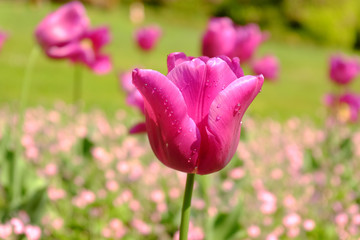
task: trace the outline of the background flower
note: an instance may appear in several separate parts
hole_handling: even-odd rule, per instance
[[[54,12],[45,17],[39,24],[35,31],[35,36],[38,42],[48,57],[56,59],[68,59],[76,63],[82,63],[86,65],[96,73],[99,74],[103,74],[107,73],[113,68],[109,57],[101,52],[102,47],[106,45],[110,40],[110,35],[107,27],[101,27],[94,29],[90,29],[90,22],[86,14],[85,9],[81,3],[75,1],[64,5]]]

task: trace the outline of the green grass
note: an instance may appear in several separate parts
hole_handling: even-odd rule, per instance
[[[208,17],[203,14],[198,15],[175,12],[165,9],[160,10],[147,9],[146,16],[146,23],[157,23],[164,29],[164,35],[156,50],[149,54],[143,54],[135,46],[132,39],[132,35],[135,28],[128,19],[128,10],[125,6],[111,11],[103,11],[89,8],[88,10],[93,26],[110,25],[113,37],[111,44],[105,50],[112,55],[115,70],[110,74],[103,76],[96,76],[86,69],[84,73],[84,81],[83,98],[87,109],[94,108],[101,108],[107,112],[113,112],[120,108],[130,109],[124,104],[124,95],[119,89],[117,74],[121,71],[128,70],[137,66],[154,69],[166,73],[166,55],[171,52],[182,51],[189,55],[199,56],[200,50],[201,35]],[[258,54],[273,53],[279,57],[281,64],[281,77],[277,83],[265,83],[262,92],[251,107],[250,111],[253,115],[261,117],[271,117],[281,121],[293,116],[305,116],[316,119],[320,119],[324,112],[321,100],[323,95],[331,88],[331,84],[328,80],[328,58],[334,50],[308,45],[297,45],[270,41],[263,45]],[[17,103],[20,95],[21,85],[28,56],[35,44],[33,31],[37,24],[48,12],[57,7],[45,5],[41,7],[28,6],[18,3],[0,2],[0,29],[7,31],[11,35],[0,54],[0,105]],[[51,107],[55,101],[61,100],[70,103],[72,99],[72,81],[74,69],[67,61],[58,61],[50,60],[41,54],[36,63],[34,71],[28,105],[34,106],[39,105]],[[359,79],[354,87],[358,90],[360,89]],[[251,74],[248,70],[245,66],[245,73]]]

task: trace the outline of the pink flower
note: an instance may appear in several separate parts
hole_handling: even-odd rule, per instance
[[[159,40],[162,34],[162,30],[159,26],[153,25],[154,26],[149,26],[138,29],[135,33],[135,39],[137,44],[140,48],[141,49],[145,51],[149,51],[153,49],[155,47]]]
[[[134,69],[133,74],[133,82],[145,99],[145,105],[146,127],[151,146],[159,160],[167,166],[180,171],[188,173],[207,174],[218,171],[225,167],[234,155],[239,141],[242,116],[261,89],[263,82],[263,76],[243,76],[238,58],[230,59],[224,56],[216,58],[195,58],[189,61],[184,53],[173,53],[168,56],[168,66],[174,66],[166,76],[153,70]]]
[[[262,42],[263,42],[268,38],[267,34],[262,33],[258,25],[254,24],[247,24],[249,25],[241,26],[237,26],[236,29],[236,39],[235,46],[232,52],[232,57],[239,57],[242,63],[247,61],[251,59],[258,48]]]
[[[260,59],[254,61],[254,63],[252,65],[252,69],[254,73],[258,75],[263,74],[264,78],[273,81],[277,79],[279,70],[279,64],[278,60],[275,56],[269,55],[266,56]]]
[[[258,226],[254,225],[251,225],[251,226],[247,228],[247,232],[250,237],[253,238],[258,238],[256,237],[260,236],[261,232],[261,230]]]
[[[10,224],[6,223],[8,224],[0,224],[0,239],[8,239],[12,233],[12,229]]]
[[[8,37],[8,35],[4,32],[0,32],[0,50],[1,50],[3,46],[5,41]]]
[[[360,95],[349,92],[348,92],[338,96],[337,96],[333,94],[327,94],[324,101],[326,106],[330,107],[330,108],[335,110],[338,119],[342,122],[352,122],[354,123],[358,121],[360,117]]]
[[[81,3],[76,1],[66,4],[44,18],[37,27],[35,31],[35,36],[38,42],[48,57],[56,59],[68,59],[73,62],[78,63],[82,63],[86,65],[98,74],[103,74],[107,73],[111,70],[112,65],[108,56],[101,53],[101,49],[110,41],[109,31],[107,27],[101,27],[94,29],[90,29],[90,22],[86,14],[85,9]]]
[[[314,220],[310,219],[306,219],[303,223],[303,228],[304,226],[305,231],[312,231],[315,227],[316,224],[315,224]]]
[[[25,234],[28,240],[36,240],[40,239],[41,235],[41,229],[37,226],[36,226],[29,225],[25,227]]]
[[[127,95],[126,100],[127,104],[136,108],[138,108],[144,115],[144,100],[141,94],[133,84],[132,81],[132,72],[127,72],[120,74],[119,78],[123,89],[124,89]],[[146,132],[146,127],[145,122],[140,122],[131,127],[129,131],[130,134],[142,133]]]
[[[359,64],[356,59],[348,59],[344,56],[339,55],[335,55],[330,58],[330,69],[329,71],[331,80],[337,84],[341,85],[345,85],[349,83],[355,78],[358,76],[360,68],[359,69]]]
[[[202,54],[209,57],[214,57],[222,55],[230,55],[231,51],[232,51],[235,44],[236,37],[236,33],[233,22],[230,18],[224,17],[217,18],[212,18],[209,22],[205,33],[202,40]]]

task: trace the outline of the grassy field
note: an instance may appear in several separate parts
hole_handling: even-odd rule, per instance
[[[123,7],[109,12],[95,9],[88,9],[93,26],[104,25],[109,25],[113,36],[112,42],[105,50],[112,55],[115,70],[110,74],[103,76],[96,76],[86,69],[84,73],[84,81],[83,98],[87,109],[100,108],[107,112],[111,113],[120,108],[126,108],[123,94],[119,89],[117,74],[122,71],[130,69],[136,66],[140,66],[166,72],[166,55],[171,52],[182,51],[189,55],[199,56],[202,31],[206,25],[207,19],[206,15],[188,15],[167,10],[159,10],[147,9],[146,16],[146,23],[157,23],[164,29],[164,35],[157,49],[152,53],[145,55],[136,48],[132,39],[132,35],[135,28],[128,19],[128,8]],[[273,53],[280,59],[281,65],[280,80],[276,83],[265,83],[262,93],[256,100],[251,108],[251,112],[254,116],[265,117],[270,117],[280,120],[284,120],[292,116],[305,116],[316,120],[321,119],[325,112],[321,100],[323,95],[332,87],[328,80],[328,58],[335,50],[312,46],[269,41],[260,48],[258,55]],[[45,5],[40,7],[28,6],[18,3],[0,2],[0,28],[11,34],[0,54],[0,105],[7,104],[15,104],[19,98],[23,76],[29,53],[36,44],[33,35],[33,31],[39,21],[50,11],[57,7]],[[51,108],[56,100],[60,100],[71,103],[72,97],[72,81],[74,69],[67,61],[57,61],[49,60],[41,54],[36,63],[32,80],[31,90],[28,104],[32,106],[41,105]],[[355,89],[360,89],[360,81],[356,81]],[[245,73],[251,73],[245,66]]]

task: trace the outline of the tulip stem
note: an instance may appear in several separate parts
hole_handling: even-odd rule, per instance
[[[74,71],[73,88],[73,102],[74,106],[78,104],[81,99],[82,91],[82,66],[79,64],[75,64],[74,67]]]
[[[31,86],[32,74],[35,64],[37,58],[39,54],[39,48],[35,46],[31,51],[27,63],[22,84],[20,99],[19,106],[19,110],[17,134],[15,135],[15,139],[17,136],[15,147],[15,155],[12,161],[11,170],[10,177],[11,175],[11,199],[10,204],[12,208],[19,202],[21,193],[21,184],[20,163],[21,155],[22,151],[21,140],[25,115],[27,104],[30,86]]]
[[[187,176],[186,184],[183,202],[182,210],[181,215],[180,234],[180,240],[187,240],[188,238],[189,222],[190,218],[191,202],[192,195],[194,182],[195,174],[191,173],[190,172]]]

